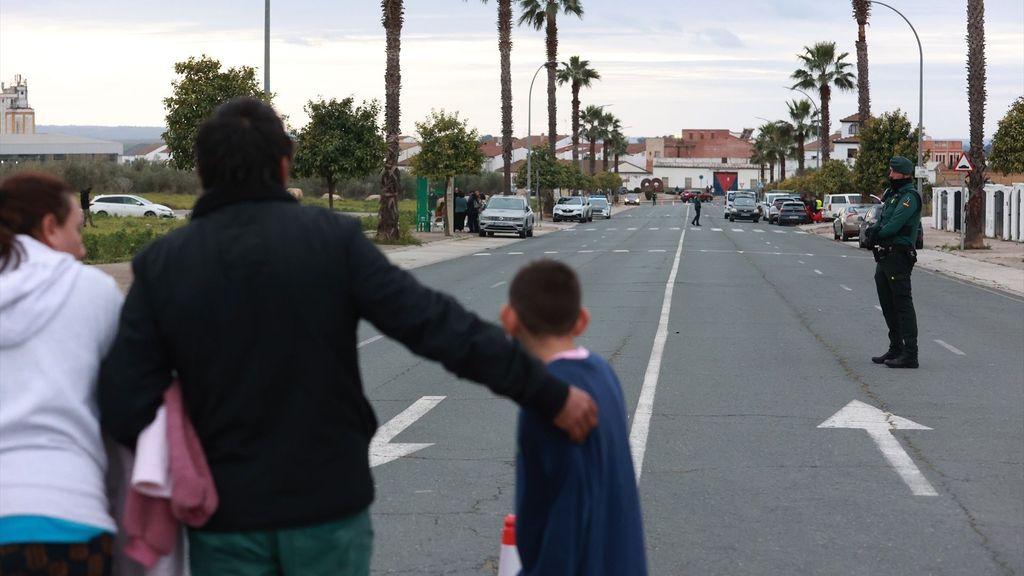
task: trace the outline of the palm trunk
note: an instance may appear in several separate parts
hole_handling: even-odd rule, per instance
[[[780,182],[786,180],[785,161],[785,154],[780,151],[779,156]]]
[[[557,139],[556,104],[556,66],[548,65],[547,75],[548,81],[547,91],[548,97],[548,118],[549,146],[553,154],[555,153]],[[548,62],[557,62],[557,50],[558,42],[557,33],[556,12],[553,6],[548,6],[546,33]]]
[[[400,182],[398,166],[400,127],[400,90],[401,84],[400,55],[401,30],[403,22],[403,0],[382,0],[383,15],[382,20],[386,35],[385,108],[385,130],[387,141],[387,149],[381,181],[382,187],[378,217],[377,240],[381,242],[396,242],[400,237],[398,206],[398,197],[400,190]]]
[[[869,4],[866,0],[853,0],[855,14],[858,24],[858,39],[856,43],[858,96],[858,111],[862,125],[870,116],[869,63],[865,29],[867,24]]]
[[[984,248],[984,237],[985,197],[984,193],[985,161],[983,146],[984,126],[984,111],[986,100],[985,38],[984,33],[984,0],[967,0],[967,30],[968,52],[967,56],[968,76],[968,99],[970,127],[970,146],[969,155],[975,170],[968,175],[968,185],[969,199],[966,212],[965,247],[975,249]]]
[[[620,155],[617,151],[614,156],[614,173],[617,174],[619,173]]]
[[[770,182],[775,182],[775,163],[773,162],[769,162],[769,166]]]
[[[798,153],[799,155],[797,159],[798,163],[798,174],[803,176],[805,167],[805,156],[804,137],[803,132],[797,136]]]
[[[596,167],[596,139],[590,139],[589,145],[590,149],[589,171],[591,176],[595,175]]]
[[[602,149],[602,171],[607,173],[608,169],[608,147],[607,140],[603,140],[602,143],[603,144]]]
[[[504,170],[503,179],[503,195],[509,195],[512,191],[512,161],[513,139],[511,74],[510,67],[512,13],[511,0],[499,0],[498,11],[499,50],[500,54],[502,133],[502,154]]]
[[[821,158],[823,167],[830,159],[830,113],[829,109],[830,91],[828,85],[820,87],[821,113],[821,119],[819,155]]]
[[[572,92],[573,96],[572,101],[572,160],[574,166],[578,166],[578,151],[580,126],[579,113],[580,102],[579,97],[580,86],[578,82],[573,81],[572,86]]]

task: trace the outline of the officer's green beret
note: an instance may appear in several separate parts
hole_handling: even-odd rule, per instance
[[[890,161],[890,168],[895,171],[905,175],[914,175],[914,170],[913,163],[905,157],[901,156],[893,156]]]

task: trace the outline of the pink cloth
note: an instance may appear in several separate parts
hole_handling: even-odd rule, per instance
[[[575,349],[563,351],[555,354],[547,361],[550,363],[560,360],[566,359],[569,360],[581,360],[586,359],[589,355],[589,351],[582,346]]]
[[[169,472],[170,498],[149,496],[138,491],[133,484],[127,498],[123,525],[130,540],[125,548],[125,554],[148,568],[154,566],[159,559],[174,552],[180,528],[179,521],[189,526],[199,527],[205,524],[217,508],[218,498],[211,473],[197,435],[185,411],[179,383],[175,382],[164,394],[164,408],[166,412],[166,450]],[[139,450],[146,448],[140,445]]]

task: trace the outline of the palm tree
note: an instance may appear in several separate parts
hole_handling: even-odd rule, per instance
[[[398,197],[400,190],[400,181],[398,167],[400,128],[400,90],[401,84],[400,61],[401,35],[404,9],[402,0],[382,0],[382,21],[386,36],[385,107],[385,131],[387,142],[387,149],[381,181],[382,187],[378,217],[377,240],[384,242],[396,242],[400,235],[399,226]]]
[[[584,126],[582,131],[588,140],[589,144],[589,174],[593,176],[596,172],[596,145],[597,141],[605,137],[605,124],[606,118],[602,108],[598,106],[591,105],[582,110],[580,116],[580,120]]]
[[[870,0],[852,0],[853,14],[858,24],[858,39],[855,45],[857,54],[858,114],[862,123],[866,122],[870,115],[870,100],[868,54],[865,30],[869,20],[871,4]]]
[[[613,170],[617,175],[619,171],[620,156],[627,153],[629,142],[620,129],[614,129],[607,139],[605,145],[605,152],[606,158],[610,153],[614,158],[614,163]]]
[[[769,163],[772,157],[766,152],[766,147],[763,139],[759,137],[754,140],[751,153],[750,162],[759,166],[759,177],[761,182],[764,183],[765,177],[765,165]]]
[[[589,66],[589,61],[581,60],[579,56],[572,56],[568,63],[563,62],[561,67],[557,72],[557,78],[559,85],[569,83],[572,91],[572,157],[573,165],[578,165],[578,153],[580,124],[579,119],[580,106],[579,93],[581,88],[589,88],[594,80],[600,80],[600,74]]]
[[[792,157],[795,152],[795,127],[788,122],[780,120],[775,123],[776,128],[773,137],[773,148],[778,157],[780,170],[780,181],[786,179],[786,157]]]
[[[818,130],[818,112],[812,108],[812,103],[805,99],[800,101],[794,100],[787,103],[791,125],[793,129],[793,135],[795,140],[798,166],[798,174],[803,175],[805,168],[805,142],[807,138],[813,136]]]
[[[557,16],[560,8],[564,15],[574,15],[582,19],[583,9],[580,0],[519,0],[522,12],[518,20],[520,26],[525,23],[537,30],[545,27],[547,55],[547,62],[557,62],[558,37],[557,32]],[[556,68],[554,64],[548,64],[548,117],[549,147],[554,153],[557,140],[556,105]]]
[[[805,53],[798,55],[804,66],[794,71],[790,76],[795,82],[792,87],[807,90],[815,89],[819,91],[821,119],[819,145],[823,165],[828,162],[830,156],[829,145],[830,114],[829,105],[832,87],[844,91],[853,90],[855,76],[846,69],[852,65],[844,60],[849,54],[845,52],[836,57],[836,42],[819,42],[810,47],[805,47]]]
[[[761,178],[763,181],[763,165],[768,163],[769,169],[769,182],[775,182],[775,164],[778,158],[778,155],[773,143],[775,129],[776,131],[775,123],[768,123],[761,126],[757,137],[755,138],[752,157],[752,161],[756,161],[761,167]]]
[[[511,171],[513,143],[512,101],[510,58],[512,46],[511,36],[512,16],[512,0],[498,0],[498,17],[497,26],[499,39],[498,44],[500,57],[501,108],[502,118],[502,147],[503,169],[503,195],[510,195],[512,191],[511,180],[512,176]],[[481,0],[484,4],[489,0]]]
[[[609,160],[608,142],[613,134],[620,132],[622,127],[621,122],[613,113],[604,113],[603,124],[602,142],[603,146],[602,155],[602,171],[607,172]]]
[[[967,31],[968,51],[967,55],[968,81],[969,132],[970,142],[969,155],[975,170],[968,175],[969,199],[966,212],[965,246],[969,248],[984,248],[983,228],[985,208],[984,184],[985,176],[985,156],[983,146],[984,111],[986,102],[985,38],[984,33],[984,0],[967,0]]]

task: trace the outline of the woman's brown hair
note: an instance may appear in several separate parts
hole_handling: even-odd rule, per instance
[[[34,235],[38,233],[43,219],[47,214],[54,214],[58,224],[64,224],[71,211],[71,205],[68,196],[73,200],[74,191],[64,180],[45,173],[28,171],[15,174],[0,182],[0,273],[9,267],[17,269],[22,257],[22,249],[15,236],[19,234]]]

